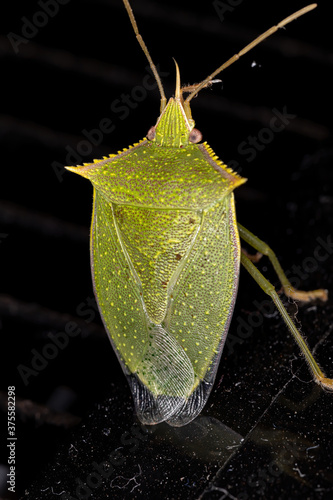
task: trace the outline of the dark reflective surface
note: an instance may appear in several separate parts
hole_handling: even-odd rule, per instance
[[[126,117],[114,108],[115,101],[140,93],[146,66],[120,2],[72,2],[60,8],[58,14],[15,54],[6,37],[8,32],[22,33],[22,15],[32,19],[37,7],[19,2],[7,16],[2,49],[3,93],[0,142],[4,180],[0,185],[1,325],[1,429],[7,429],[7,385],[15,385],[17,401],[17,492],[12,496],[6,489],[7,453],[5,440],[1,441],[0,496],[4,499],[93,499],[116,498],[217,499],[330,499],[333,495],[333,397],[315,385],[295,345],[273,305],[243,270],[235,312],[212,394],[200,417],[184,428],[175,429],[164,425],[143,428],[135,417],[129,388],[101,325],[93,299],[89,265],[89,226],[92,190],[88,182],[63,173],[62,164],[90,161],[138,141],[156,120],[159,104],[155,92],[129,103]],[[306,337],[323,371],[333,377],[333,234],[333,166],[331,91],[331,17],[326,5],[298,21],[223,75],[223,90],[218,84],[193,101],[195,123],[216,153],[250,181],[236,193],[238,220],[273,247],[293,284],[305,289],[328,288],[329,301],[297,305],[285,299],[286,307]],[[160,63],[169,96],[174,89],[173,55],[178,61],[184,82],[197,81],[256,35],[304,4],[297,1],[272,3],[267,8],[258,2],[245,2],[227,11],[222,22],[212,4],[190,2],[141,2],[138,6],[138,20],[156,63]],[[280,289],[269,263],[263,259],[257,266]],[[111,118],[116,128],[99,136],[100,122]],[[283,116],[285,127],[279,132],[270,132],[278,117]],[[89,135],[91,153],[82,150]]]
[[[76,498],[110,498],[144,498],[149,491],[149,498],[237,498],[328,498],[332,489],[332,398],[310,381],[305,365],[283,375],[283,367],[272,377],[260,377],[262,384],[252,378],[252,384],[239,389],[239,384],[233,380],[231,392],[228,382],[216,389],[204,414],[184,428],[172,428],[164,424],[148,428],[139,425],[132,413],[131,397],[119,397],[119,387],[85,419],[84,423],[61,448],[52,465],[47,467],[46,475],[38,480],[36,485],[28,488],[27,499],[52,498],[51,492],[65,492]],[[327,344],[318,350],[319,360],[328,367],[332,350]],[[273,368],[268,357],[255,364],[263,374]],[[256,373],[251,363],[244,372]],[[220,412],[221,420],[211,416]]]

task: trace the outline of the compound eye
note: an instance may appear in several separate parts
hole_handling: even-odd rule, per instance
[[[197,143],[201,141],[202,139],[202,134],[198,129],[194,128],[193,128],[189,135],[189,141],[192,143]]]
[[[154,140],[156,133],[156,126],[152,126],[149,130],[147,134],[147,139],[151,141]]]

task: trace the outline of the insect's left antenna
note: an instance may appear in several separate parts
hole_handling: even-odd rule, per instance
[[[286,18],[278,24],[272,27],[265,32],[259,36],[245,47],[239,52],[233,56],[205,79],[200,83],[194,86],[194,90],[190,94],[185,101],[185,107],[188,107],[189,103],[192,99],[202,88],[206,87],[213,78],[220,73],[229,66],[238,60],[242,56],[248,52],[257,45],[283,27],[292,21],[312,10],[317,7],[317,4],[311,4],[297,11]]]
[[[139,32],[138,28],[132,9],[128,0],[123,0],[123,2],[131,22],[134,31],[137,39],[149,63],[151,69],[153,73],[158,86],[161,97],[161,107],[160,111],[162,112],[166,105],[166,99],[162,83],[156,67],[153,62],[147,47],[142,37]]]

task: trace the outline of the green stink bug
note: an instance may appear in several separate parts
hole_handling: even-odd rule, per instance
[[[94,205],[91,230],[91,260],[94,290],[104,324],[131,388],[138,417],[144,424],[154,424],[164,421],[173,426],[186,425],[200,413],[209,396],[228,331],[236,299],[240,262],[245,267],[261,287],[273,300],[306,359],[316,382],[329,389],[333,389],[333,381],[325,377],[313,357],[305,341],[291,320],[274,288],[256,268],[252,257],[240,248],[240,237],[260,253],[268,256],[281,282],[286,296],[305,301],[328,298],[324,289],[307,292],[295,290],[288,281],[275,255],[270,248],[236,221],[233,190],[246,181],[220,161],[207,143],[201,142],[201,133],[196,129],[191,115],[190,102],[197,93],[212,82],[214,77],[263,40],[285,25],[314,8],[315,3],[298,11],[261,35],[198,84],[181,88],[179,70],[176,64],[176,92],[167,104],[160,78],[139,32],[128,0],[123,0],[136,35],[158,83],[161,96],[161,113],[155,126],[149,130],[146,138],[117,154],[79,167],[66,167],[90,180],[94,187]]]

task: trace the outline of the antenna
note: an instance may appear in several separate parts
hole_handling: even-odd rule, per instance
[[[132,9],[128,0],[123,0],[123,2],[131,22],[134,31],[137,39],[149,63],[151,69],[153,73],[158,86],[161,97],[161,107],[160,111],[162,112],[166,105],[166,99],[162,83],[155,65],[153,62],[147,47],[142,37],[139,32],[138,28]]]
[[[257,45],[273,34],[280,29],[292,21],[312,10],[317,7],[317,4],[311,4],[297,11],[283,20],[277,25],[272,27],[258,37],[245,47],[238,53],[233,56],[227,61],[218,68],[204,80],[200,83],[194,86],[195,88],[185,100],[185,106],[188,107],[191,100],[201,89],[208,85],[211,80],[217,75],[229,66],[238,60],[242,56],[248,52]]]

